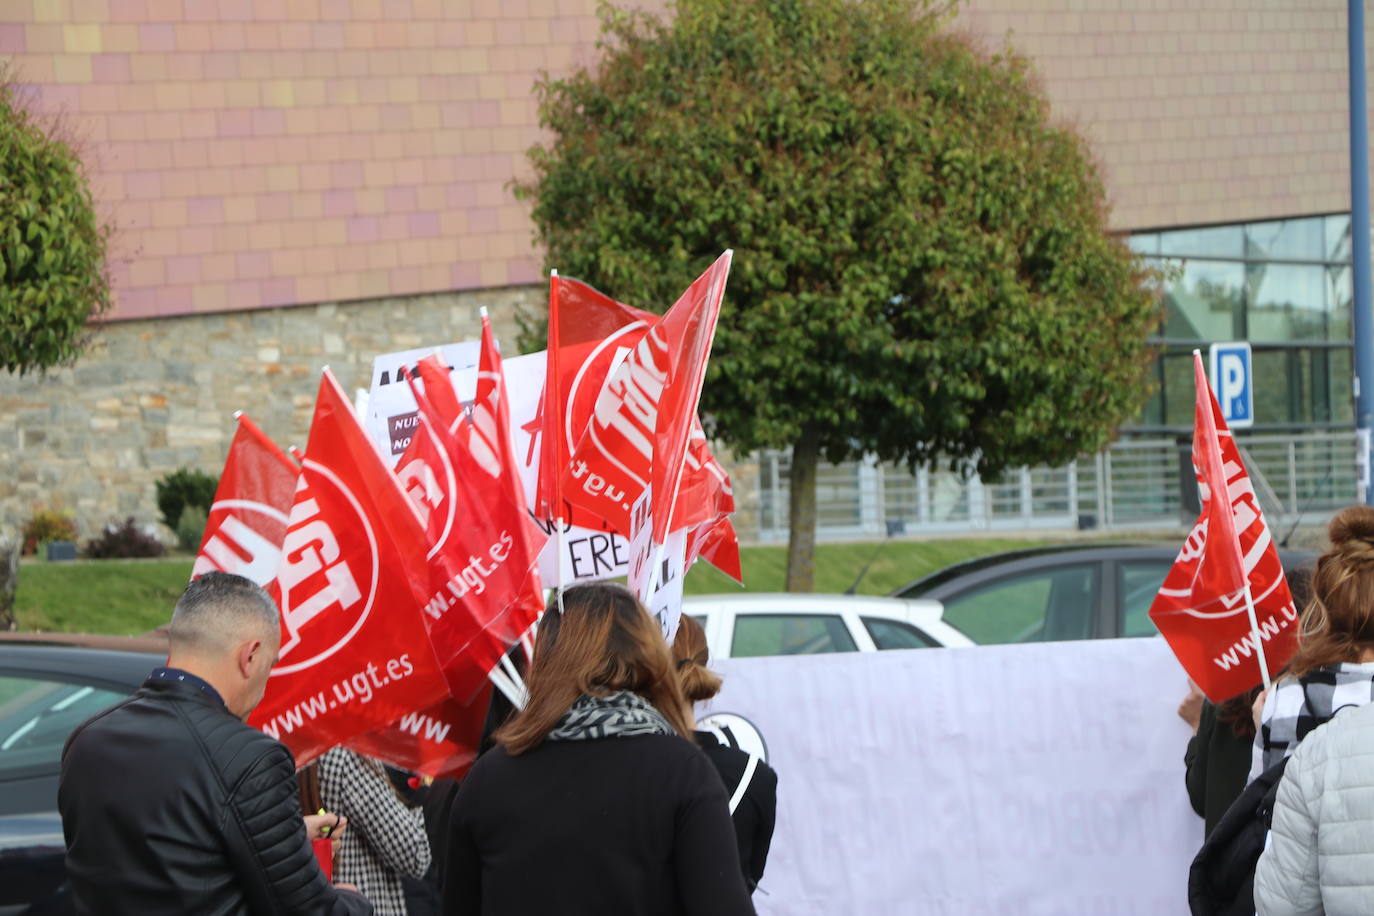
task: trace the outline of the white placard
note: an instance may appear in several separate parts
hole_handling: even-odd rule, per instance
[[[724,690],[705,711],[740,714],[758,727],[780,781],[777,827],[763,881],[753,900],[761,916],[832,916],[839,913],[1050,916],[1187,914],[1187,869],[1202,840],[1202,823],[1188,805],[1182,760],[1190,731],[1175,713],[1187,682],[1164,640],[1142,638],[1025,645],[712,661],[724,677]]]
[[[551,538],[540,556],[540,574],[546,586],[622,576],[626,575],[629,556],[627,540],[611,531],[568,526],[562,539],[561,574],[558,567],[560,539],[550,530]],[[367,398],[367,428],[393,468],[408,444],[410,431],[414,428],[417,407],[408,383],[395,383],[395,367],[408,366],[435,351],[433,347],[380,356],[374,364],[374,387]],[[538,454],[537,424],[545,372],[545,351],[502,360],[508,395],[513,441],[528,505],[533,503],[537,478]],[[439,348],[455,368],[451,378],[459,398],[466,404],[475,397],[477,365],[481,343],[468,342]],[[380,384],[385,371],[390,383]]]

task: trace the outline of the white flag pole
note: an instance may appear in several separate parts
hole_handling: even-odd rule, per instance
[[[526,701],[526,696],[523,688],[513,683],[497,665],[489,674],[489,678],[495,687],[518,709],[523,709]]]
[[[553,483],[555,503],[555,522],[557,537],[556,575],[554,587],[558,613],[560,617],[564,612],[564,586],[563,565],[566,549],[566,537],[564,520],[562,516],[563,505],[562,490],[562,474],[565,469],[559,468]],[[546,374],[545,389],[547,393],[551,378],[556,386],[562,380],[556,379],[556,373],[550,372],[555,355],[551,347],[546,356]],[[559,276],[558,269],[550,269],[551,292],[556,296],[554,286]],[[562,423],[558,423],[556,434],[562,436]],[[542,446],[549,449],[551,442],[545,441]],[[552,320],[554,316],[550,314],[548,320]],[[561,391],[555,393],[561,396]],[[560,396],[554,400],[561,400]]]
[[[1234,511],[1231,505],[1229,492],[1209,494],[1212,499],[1223,499],[1226,503],[1226,511],[1232,513],[1233,519],[1232,530],[1233,544],[1237,557],[1241,558],[1241,573],[1243,581],[1243,590],[1251,632],[1251,637],[1260,669],[1263,688],[1268,689],[1271,683],[1263,641],[1258,622],[1248,572],[1244,567],[1244,555],[1238,530],[1234,527]],[[1225,484],[1225,471],[1219,447],[1219,435],[1208,414],[1212,435],[1208,444],[1210,461]],[[1194,348],[1195,365],[1201,366],[1201,350]],[[1208,384],[1209,410],[1216,399]],[[1247,473],[1242,464],[1241,473]]]
[[[1244,589],[1244,595],[1252,633],[1252,638],[1256,651],[1257,660],[1261,670],[1263,688],[1268,689],[1272,683],[1268,670],[1266,654],[1263,645],[1263,640],[1259,628],[1248,575],[1246,574]]]

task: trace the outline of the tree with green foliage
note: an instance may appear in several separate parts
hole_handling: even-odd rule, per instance
[[[892,462],[948,464],[994,478],[1008,467],[1063,462],[1103,447],[1149,394],[1147,337],[1160,318],[1153,275],[1108,229],[1104,188],[1083,138],[1055,122],[1027,61],[1010,50],[987,54],[968,38],[947,30],[950,7],[919,0],[678,0],[669,20],[604,8],[601,52],[595,67],[539,83],[540,114],[551,140],[530,152],[534,175],[515,190],[529,201],[548,264],[635,305],[661,311],[727,246],[736,251],[701,405],[707,432],[737,450],[792,448],[788,589],[811,590],[817,463],[873,455]]]
[[[80,352],[87,323],[110,307],[110,293],[105,268],[107,230],[98,219],[81,161],[71,147],[17,98],[16,88],[0,70],[0,367],[9,372],[41,370],[73,360]]]

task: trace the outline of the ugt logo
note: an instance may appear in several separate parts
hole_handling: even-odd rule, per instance
[[[276,576],[281,555],[279,547],[288,523],[287,516],[278,509],[260,502],[241,499],[217,500],[211,507],[207,524],[207,536],[192,571],[192,578],[217,570],[242,576],[266,588]]]
[[[278,576],[283,637],[278,665],[272,675],[287,674],[313,666],[343,648],[363,625],[374,603],[378,570],[377,541],[366,513],[350,489],[328,468],[307,458],[299,482],[282,551],[282,561]]]

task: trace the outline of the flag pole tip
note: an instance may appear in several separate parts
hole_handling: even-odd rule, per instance
[[[550,269],[550,277],[555,278],[559,276],[558,270],[555,268]]]
[[[1196,356],[1200,356],[1201,355],[1200,350],[1199,348],[1194,348],[1192,351],[1192,355]]]
[[[235,410],[233,414],[233,418],[236,422],[243,415],[243,411],[239,410]]]
[[[489,317],[488,310],[486,306],[480,306],[479,309],[479,314],[481,318],[485,320]]]

